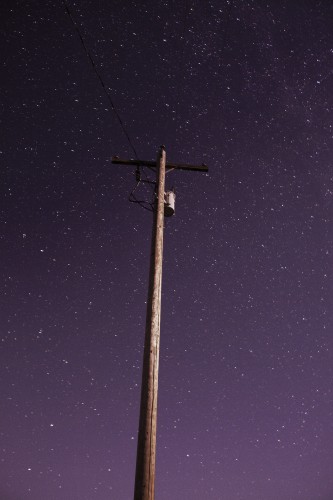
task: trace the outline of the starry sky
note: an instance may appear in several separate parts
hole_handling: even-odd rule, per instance
[[[333,119],[333,3],[325,0],[225,0],[70,0],[67,4],[131,142],[129,143],[62,1],[12,0],[1,3],[1,260],[1,393],[0,500],[129,500],[133,495],[152,214],[127,199],[135,184],[134,168],[111,164],[112,155],[133,159],[133,145],[140,159],[155,160],[158,147],[165,143],[168,161],[209,165],[209,173],[174,171],[167,174],[167,188],[176,187],[176,215],[165,220],[156,479],[156,500],[333,500],[333,339],[333,257]],[[141,183],[135,193],[140,199],[151,201],[151,185]],[[147,168],[142,174],[153,181],[154,173]]]

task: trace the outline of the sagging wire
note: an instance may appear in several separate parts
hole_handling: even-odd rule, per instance
[[[151,181],[147,176],[143,168],[142,167],[142,172],[145,176],[145,179],[142,179],[141,175],[141,171],[139,166],[137,166],[135,173],[136,182],[135,186],[131,192],[128,199],[130,202],[139,204],[143,208],[149,211],[154,211],[157,193],[157,185],[156,181]],[[135,192],[141,183],[146,183],[154,186],[152,197],[151,203],[145,200],[140,200],[136,197]],[[171,168],[166,170],[166,174],[176,169]],[[171,189],[175,194],[175,184]],[[151,170],[154,170],[153,167],[150,167]]]
[[[91,64],[92,68],[96,75],[111,106],[111,108],[115,115],[133,152],[136,159],[138,159],[138,154],[126,129],[123,121],[115,105],[99,71],[98,70],[91,54],[86,45],[85,41],[78,25],[74,18],[66,0],[62,0],[64,7],[76,31],[82,46]],[[154,201],[155,195],[153,195],[152,202],[150,202],[143,200],[139,200],[134,194],[140,183],[143,182],[154,184],[154,194],[155,192],[155,183],[148,180],[148,177],[143,168],[142,171],[145,177],[144,181],[141,177],[141,172],[138,165],[136,172],[136,185],[128,197],[129,201],[138,204],[142,207],[150,211],[154,211]],[[147,166],[151,170],[155,170],[151,167]]]
[[[135,186],[131,192],[128,198],[129,202],[136,203],[138,204],[143,208],[149,211],[153,212],[154,210],[154,206],[156,195],[156,182],[154,181],[150,181],[144,171],[143,169],[143,172],[146,178],[142,179],[141,175],[141,171],[139,166],[138,165],[135,174],[136,180],[136,184]],[[142,182],[153,185],[154,187],[153,195],[151,203],[145,200],[139,200],[134,194],[137,189]]]

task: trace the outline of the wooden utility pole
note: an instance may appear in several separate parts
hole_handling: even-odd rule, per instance
[[[158,378],[160,334],[161,300],[162,267],[163,255],[164,204],[166,170],[177,169],[208,172],[208,167],[204,165],[199,166],[183,164],[166,164],[166,153],[163,145],[159,150],[156,163],[151,161],[133,160],[122,160],[114,157],[111,163],[126,165],[156,167],[156,175],[157,197],[154,208],[151,250],[149,283],[146,318],[146,326],[144,352],[142,380],[139,429],[138,437],[135,482],[134,500],[154,500],[156,448],[157,410]]]

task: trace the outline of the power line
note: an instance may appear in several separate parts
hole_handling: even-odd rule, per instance
[[[62,0],[67,13],[77,33],[86,54],[96,75],[99,80],[104,92],[105,93],[113,111],[114,112],[121,127],[134,154],[136,159],[138,159],[138,155],[136,150],[132,142],[123,122],[107,89],[105,85],[102,77],[98,70],[92,57],[86,45],[83,37],[78,26],[73,17],[66,0]]]

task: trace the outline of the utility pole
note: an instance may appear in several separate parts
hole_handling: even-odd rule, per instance
[[[208,172],[208,167],[204,165],[198,166],[194,165],[166,163],[166,154],[164,146],[161,146],[158,152],[156,163],[152,161],[134,160],[122,160],[116,157],[112,158],[112,163],[116,164],[138,166],[148,166],[156,169],[157,198],[155,202],[153,213],[153,224],[151,248],[149,282],[146,317],[146,326],[144,352],[141,394],[140,415],[137,452],[134,500],[154,500],[156,449],[158,376],[160,336],[161,296],[163,249],[164,210],[165,178],[166,171],[176,169]]]

